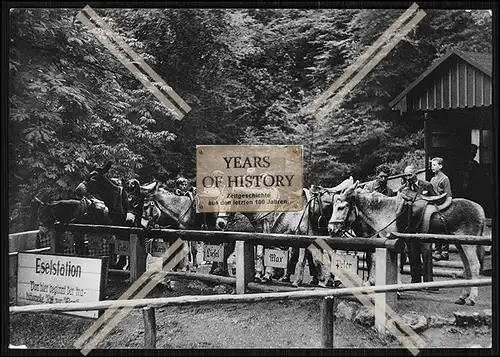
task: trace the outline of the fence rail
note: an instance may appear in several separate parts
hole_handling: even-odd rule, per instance
[[[409,233],[403,233],[391,232],[389,237],[394,239],[398,238],[406,240],[417,240],[423,243],[432,243],[441,242],[455,244],[462,244],[485,245],[492,245],[492,238],[488,236],[459,235],[432,234],[417,233],[413,234]]]
[[[57,224],[58,229],[73,231],[83,231],[95,233],[129,233],[142,234],[148,238],[159,238],[174,239],[179,238],[190,241],[209,241],[213,244],[240,241],[251,244],[278,246],[286,246],[306,248],[311,244],[318,239],[324,240],[328,244],[335,246],[335,249],[356,250],[373,250],[377,248],[383,248],[393,250],[398,252],[402,252],[404,248],[404,241],[397,238],[393,239],[387,238],[374,238],[352,237],[348,238],[342,237],[298,235],[288,234],[265,233],[222,231],[183,230],[177,229],[154,229],[147,231],[141,228],[133,227],[132,228],[116,226],[73,224]]]
[[[151,307],[153,308],[163,308],[171,306],[194,305],[200,305],[210,303],[246,303],[281,300],[294,300],[301,299],[322,298],[331,296],[335,297],[339,297],[356,294],[371,294],[389,292],[401,292],[435,287],[440,288],[448,288],[474,286],[485,286],[492,285],[492,279],[477,279],[473,280],[460,280],[433,282],[402,284],[395,284],[379,286],[368,286],[332,289],[326,289],[308,291],[308,290],[289,292],[261,293],[238,295],[229,294],[213,295],[199,295],[164,298],[120,300],[111,300],[94,302],[78,303],[66,303],[14,306],[8,308],[11,314],[19,313],[63,312],[110,309]]]
[[[146,326],[151,326],[154,319],[150,309],[181,305],[195,305],[211,303],[233,303],[267,301],[271,300],[323,298],[346,296],[358,293],[377,294],[377,304],[382,307],[395,301],[396,292],[415,290],[431,287],[463,287],[492,285],[491,279],[461,280],[407,284],[397,284],[398,261],[397,254],[403,251],[405,240],[416,239],[425,242],[445,241],[450,243],[492,245],[492,237],[483,237],[428,234],[412,234],[392,233],[386,238],[364,238],[360,237],[344,238],[325,236],[315,236],[280,234],[162,229],[146,231],[141,228],[75,224],[59,224],[55,226],[57,231],[83,231],[89,233],[128,233],[130,238],[131,278],[135,281],[145,270],[145,238],[158,237],[171,240],[179,238],[190,241],[206,241],[211,243],[236,242],[236,295],[198,296],[187,296],[171,298],[107,301],[101,301],[89,303],[51,304],[9,307],[10,313],[35,312],[73,311],[130,308],[146,308],[144,315]],[[257,244],[275,246],[309,247],[317,239],[323,240],[334,249],[354,251],[375,251],[376,286],[338,289],[323,289],[310,291],[276,292],[244,295],[253,276],[253,245]],[[386,317],[384,312],[375,313],[375,323],[379,332],[386,333]],[[330,318],[324,314],[332,312],[331,301],[323,301],[323,319]],[[155,331],[148,331],[148,346],[154,345]],[[57,252],[57,233],[52,240],[52,252]],[[324,333],[330,333],[331,329],[326,328],[330,320],[324,320],[323,329]],[[326,346],[330,345],[332,337],[322,336]]]
[[[460,280],[454,281],[432,282],[365,287],[354,287],[339,289],[329,289],[310,291],[284,292],[274,293],[261,293],[248,295],[216,295],[186,296],[165,298],[125,300],[104,301],[88,303],[82,303],[17,306],[9,308],[11,314],[21,313],[61,312],[112,309],[142,309],[144,324],[144,348],[155,348],[157,332],[155,313],[155,308],[163,308],[171,306],[196,305],[215,303],[254,303],[264,301],[322,298],[321,318],[322,344],[324,348],[333,348],[334,298],[356,294],[365,294],[369,295],[379,293],[410,291],[433,287],[442,288],[473,286],[492,286],[492,279],[478,279],[476,280]]]

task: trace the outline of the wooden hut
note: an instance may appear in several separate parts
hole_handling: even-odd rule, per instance
[[[475,159],[479,164],[479,176],[480,196],[477,200],[485,209],[487,216],[491,217],[493,189],[493,162],[492,119],[493,115],[492,98],[492,54],[453,50],[438,59],[423,73],[390,103],[391,109],[400,111],[403,118],[418,116],[424,121],[427,180],[432,177],[429,161],[432,157],[438,156],[443,158],[446,164],[443,170],[450,178],[454,197],[464,197],[460,184],[463,173],[464,161],[471,143],[477,145],[478,149]]]

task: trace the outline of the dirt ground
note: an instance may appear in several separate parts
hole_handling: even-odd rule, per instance
[[[174,307],[156,309],[157,339],[157,349],[205,349],[250,348],[260,349],[277,348],[321,348],[321,307],[319,299],[278,301],[242,304],[222,304]],[[10,342],[15,345],[24,344],[34,349],[53,348],[74,348],[73,343],[95,320],[61,314],[17,314],[10,317]],[[418,291],[404,293],[393,309],[399,314],[414,313],[426,316],[435,315],[452,318],[455,311],[480,311],[491,308],[492,296],[491,287],[480,287],[477,304],[473,307],[452,304],[460,292],[460,288],[442,289],[436,293]],[[475,345],[488,346],[492,344],[492,330],[490,326],[464,327],[446,325],[439,328],[429,328],[420,334],[426,344],[426,348],[469,348]],[[334,323],[334,348],[403,348],[400,342],[391,337],[382,337],[373,329],[342,318],[337,318]],[[98,347],[106,349],[123,348],[133,348],[142,349],[144,345],[144,325],[141,309],[131,312]],[[147,297],[165,297],[213,294],[214,285],[177,278],[171,283],[158,285]],[[108,299],[117,299],[128,286],[121,278],[111,278],[108,285]],[[202,265],[199,272],[207,272],[210,266]],[[409,282],[409,276],[403,275],[403,283]]]

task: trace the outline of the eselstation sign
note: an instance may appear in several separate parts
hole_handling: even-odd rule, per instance
[[[282,211],[300,211],[302,207],[302,147],[298,145],[287,145],[273,146],[241,145],[235,146],[226,145],[222,146],[197,146],[196,150],[197,166],[197,201],[196,208],[198,213],[223,212],[259,212]]]

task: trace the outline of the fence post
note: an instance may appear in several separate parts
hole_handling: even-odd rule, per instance
[[[235,251],[236,253],[236,294],[245,294],[247,285],[252,279],[255,273],[254,270],[254,253],[253,246],[243,241],[236,241]]]
[[[380,285],[397,284],[398,280],[397,274],[398,272],[398,254],[391,250],[383,248],[376,248],[375,255],[375,285]],[[394,305],[397,300],[396,292],[391,292],[387,293],[379,293],[375,294],[375,326],[379,333],[386,334],[386,325],[387,321],[386,314],[386,308],[388,305],[394,307]]]
[[[130,278],[131,282],[136,281],[146,270],[146,260],[147,256],[145,246],[145,238],[142,234],[140,238],[137,234],[130,234],[130,258]]]
[[[148,306],[143,308],[144,329],[144,333],[145,343],[144,348],[149,349],[156,349],[156,328],[155,313],[154,308]]]
[[[334,311],[335,297],[329,296],[322,299],[321,317],[322,323],[322,344],[323,348],[328,349],[333,349],[333,331],[334,315]]]

